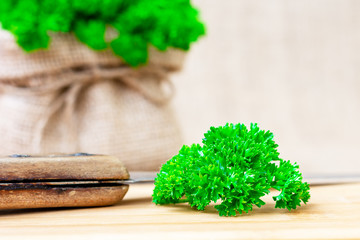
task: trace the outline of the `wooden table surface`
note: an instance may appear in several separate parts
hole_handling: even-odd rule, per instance
[[[311,198],[308,204],[290,212],[286,210],[276,209],[270,196],[266,197],[267,204],[261,208],[256,208],[250,213],[235,217],[219,217],[215,209],[211,206],[204,211],[195,211],[185,204],[163,206],[156,206],[151,201],[153,184],[146,184],[132,185],[124,200],[115,206],[94,208],[43,210],[14,210],[0,211],[0,239],[152,239],[302,239],[360,239],[360,183],[354,183],[311,187]]]

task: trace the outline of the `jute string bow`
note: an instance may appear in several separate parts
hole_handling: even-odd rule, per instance
[[[73,151],[77,151],[76,141],[77,137],[75,113],[78,98],[82,91],[92,84],[101,81],[117,81],[121,82],[130,88],[136,91],[144,97],[155,104],[163,104],[169,101],[173,95],[174,91],[174,87],[168,77],[169,69],[162,67],[152,66],[148,66],[137,69],[133,69],[127,66],[121,67],[102,67],[96,66],[84,68],[73,68],[58,74],[55,80],[52,74],[37,77],[40,78],[22,79],[29,84],[26,86],[14,86],[3,81],[0,86],[1,91],[11,92],[11,94],[21,96],[38,96],[46,94],[53,93],[57,95],[47,108],[41,115],[35,127],[32,146],[35,153],[42,147],[45,131],[51,118],[62,109],[68,130],[68,148]],[[159,81],[161,85],[167,89],[150,89],[142,82],[150,78]]]

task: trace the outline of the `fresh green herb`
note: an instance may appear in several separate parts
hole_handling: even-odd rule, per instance
[[[302,181],[302,177],[297,164],[293,164],[280,158],[277,149],[278,145],[273,140],[273,134],[269,131],[260,130],[257,124],[251,124],[249,130],[244,124],[227,124],[221,127],[212,127],[204,136],[203,145],[196,144],[189,146],[183,146],[179,153],[163,165],[155,180],[155,187],[153,193],[153,201],[157,204],[163,204],[187,202],[193,207],[203,211],[210,202],[221,202],[214,207],[219,211],[220,216],[235,216],[237,212],[241,213],[251,211],[254,205],[260,207],[266,203],[260,198],[269,193],[271,187],[281,192],[273,198],[276,202],[275,208],[295,209],[302,202],[306,203],[310,197],[308,184]]]
[[[2,27],[15,35],[17,43],[26,51],[31,51],[43,48],[48,48],[50,40],[48,32],[74,32],[79,40],[95,50],[102,50],[111,47],[115,54],[122,57],[124,61],[133,66],[146,63],[148,58],[148,48],[150,44],[163,51],[169,47],[173,47],[188,50],[191,43],[196,41],[205,32],[203,23],[198,19],[198,11],[191,5],[190,0],[75,0],[6,0],[0,2],[0,20]],[[116,38],[108,41],[104,38],[107,25],[116,29],[119,34]]]

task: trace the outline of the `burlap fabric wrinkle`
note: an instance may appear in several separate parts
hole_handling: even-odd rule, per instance
[[[174,89],[168,77],[170,73],[181,68],[184,56],[183,52],[176,50],[161,52],[151,49],[149,63],[145,66],[131,69],[110,51],[97,52],[80,43],[71,34],[54,34],[49,50],[26,54],[16,44],[11,34],[5,31],[0,31],[0,109],[1,113],[0,124],[0,155],[7,155],[16,153],[39,154],[85,152],[117,155],[130,170],[158,170],[161,165],[180,149],[181,143],[180,132],[170,104]]]

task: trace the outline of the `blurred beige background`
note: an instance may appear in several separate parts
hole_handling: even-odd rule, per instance
[[[273,131],[282,157],[299,163],[302,171],[306,174],[330,174],[343,175],[360,174],[360,161],[358,152],[360,145],[360,81],[360,1],[354,0],[272,0],[245,0],[193,0],[193,4],[198,6],[207,25],[207,36],[193,46],[182,72],[172,76],[177,89],[177,94],[173,102],[184,136],[184,142],[188,144],[201,141],[203,133],[212,125],[217,126],[227,122],[242,123],[258,122],[261,128]]]

